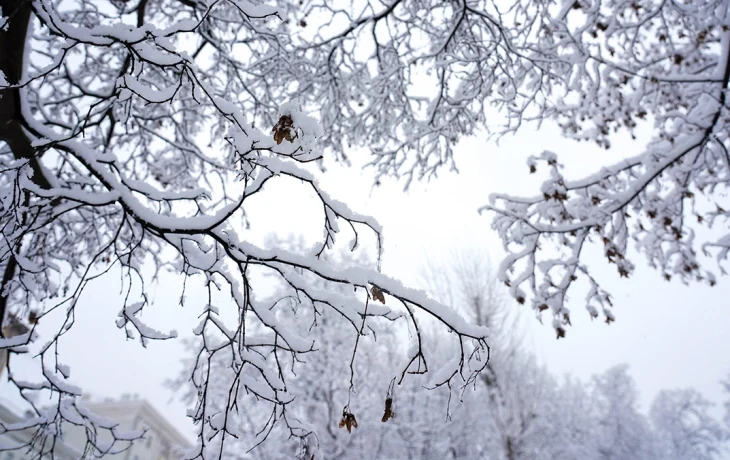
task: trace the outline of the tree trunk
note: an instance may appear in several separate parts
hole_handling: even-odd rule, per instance
[[[9,24],[4,30],[0,28],[0,70],[9,84],[14,86],[22,80],[24,66],[25,48],[31,14],[31,2],[24,0],[2,0],[0,3],[3,13],[9,17]],[[43,188],[51,188],[44,174],[31,142],[23,128],[23,121],[20,108],[20,90],[16,88],[0,89],[0,140],[6,143],[16,159],[27,159],[34,172],[33,179],[36,184]],[[0,325],[5,322],[9,293],[6,288],[16,274],[17,264],[15,257],[11,254],[6,262],[0,287]],[[4,336],[0,326],[0,338]]]

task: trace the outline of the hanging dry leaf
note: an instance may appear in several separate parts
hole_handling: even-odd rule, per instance
[[[380,301],[383,304],[385,304],[385,298],[383,293],[380,289],[375,286],[371,286],[371,292],[373,299]]]
[[[340,428],[346,427],[348,432],[351,433],[352,428],[357,428],[358,424],[354,415],[346,409],[343,413],[342,419],[340,420],[339,425]]]
[[[388,397],[385,401],[385,411],[382,420],[383,423],[388,421],[389,419],[394,418],[395,418],[395,414],[392,410],[392,402],[393,402],[392,398]]]
[[[37,324],[38,320],[38,313],[35,311],[31,310],[28,317],[28,320],[31,325],[33,325]]]
[[[354,414],[349,414],[348,421],[348,432],[351,432],[351,428],[357,428],[358,426],[358,424],[355,418]]]
[[[274,139],[278,146],[285,139],[291,143],[297,136],[293,124],[292,118],[288,115],[282,115],[277,123],[273,128],[272,131]]]

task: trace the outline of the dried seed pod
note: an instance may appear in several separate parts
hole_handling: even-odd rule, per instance
[[[390,418],[395,418],[395,414],[392,409],[392,403],[393,401],[391,397],[387,397],[385,401],[385,409],[384,414],[382,418],[382,423],[387,422]]]
[[[28,316],[28,320],[31,325],[33,325],[37,324],[39,316],[37,312],[33,310],[31,310]]]
[[[292,143],[297,136],[293,124],[292,116],[286,115],[282,115],[277,123],[273,128],[272,131],[274,139],[278,145],[282,143],[284,139]]]
[[[371,292],[373,299],[377,300],[384,304],[385,304],[385,298],[383,293],[378,287],[374,286],[371,287]]]
[[[340,420],[339,425],[340,428],[346,427],[348,432],[351,433],[352,428],[357,428],[358,424],[354,414],[351,413],[347,407],[343,411],[342,419]]]
[[[355,414],[348,414],[348,421],[347,426],[348,432],[351,432],[351,428],[357,428],[358,424],[354,415]]]

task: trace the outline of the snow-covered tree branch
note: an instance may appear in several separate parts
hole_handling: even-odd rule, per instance
[[[607,262],[615,265],[620,277],[629,277],[634,269],[637,251],[668,280],[699,281],[714,285],[716,281],[711,269],[704,267],[697,252],[716,255],[719,264],[727,260],[728,234],[709,233],[702,228],[726,227],[727,214],[723,197],[730,177],[727,129],[727,88],[730,75],[730,20],[727,1],[687,3],[628,1],[605,4],[579,1],[563,11],[564,22],[554,22],[547,36],[562,37],[561,52],[572,61],[570,68],[553,82],[552,118],[558,121],[565,136],[591,142],[610,150],[610,133],[622,130],[632,131],[641,123],[654,123],[654,139],[645,147],[637,146],[636,154],[576,181],[565,177],[557,155],[549,150],[529,160],[530,173],[546,171],[549,176],[537,196],[524,198],[495,193],[485,209],[498,213],[493,223],[510,255],[503,261],[501,277],[520,304],[529,301],[536,313],[549,309],[559,338],[571,320],[565,297],[577,279],[587,281],[585,304],[592,318],[603,314],[608,323],[614,319],[610,292],[605,291],[581,256],[587,243],[602,245]]]
[[[32,446],[10,446],[40,455],[61,434],[63,421],[79,424],[96,423],[72,403],[80,390],[69,384],[70,373],[57,346],[74,323],[75,309],[84,288],[92,280],[109,273],[121,273],[126,291],[116,324],[130,338],[146,342],[176,338],[176,331],[158,331],[143,323],[139,313],[152,307],[145,293],[161,269],[204,278],[209,297],[194,333],[202,339],[192,378],[200,397],[192,416],[201,429],[200,444],[190,457],[221,458],[227,437],[236,436],[224,415],[236,410],[237,395],[244,392],[272,405],[273,421],[282,420],[296,437],[309,435],[284,415],[290,399],[281,363],[315,351],[311,340],[280,320],[277,310],[286,305],[255,294],[255,273],[275,275],[291,290],[291,297],[312,310],[314,318],[324,310],[333,310],[353,326],[352,336],[369,335],[371,318],[402,319],[418,331],[417,316],[426,313],[452,332],[461,354],[443,381],[469,383],[488,362],[487,329],[469,324],[454,312],[379,272],[382,229],[374,219],[354,212],[323,190],[308,165],[322,156],[314,141],[324,136],[316,120],[304,113],[296,100],[282,104],[289,96],[279,85],[284,73],[294,71],[279,53],[289,45],[280,8],[235,0],[206,2],[171,1],[101,2],[80,0],[72,2],[11,0],[2,4],[2,29],[0,33],[0,124],[3,280],[0,315],[25,321],[28,333],[1,339],[0,346],[10,352],[7,375],[36,414],[32,424],[2,426],[2,431],[38,429]],[[322,240],[317,246],[297,252],[253,245],[243,235],[250,224],[245,208],[269,182],[290,179],[309,185],[322,208]],[[13,355],[23,352],[38,338],[36,329],[59,310],[63,318],[36,356],[43,376],[40,382],[23,382],[13,374]],[[342,232],[349,235],[352,250],[364,238],[374,242],[376,264],[335,269],[324,258]],[[218,355],[226,355],[230,403],[214,414],[205,397],[209,382],[227,372],[212,365]],[[409,360],[398,372],[403,375],[429,369],[420,332]],[[222,321],[215,298],[222,293],[232,300],[236,322]],[[88,455],[100,456],[117,448],[95,442],[96,428],[89,427]],[[56,401],[53,411],[39,406],[34,394],[48,394]],[[114,435],[123,445],[131,435]]]
[[[452,310],[380,273],[383,231],[375,219],[357,213],[321,187],[316,170],[324,154],[347,162],[350,146],[367,146],[376,181],[387,176],[402,178],[405,183],[435,176],[444,166],[455,168],[453,148],[460,138],[486,129],[495,136],[518,132],[527,122],[557,121],[565,136],[610,149],[612,132],[651,128],[654,134],[651,143],[581,179],[565,177],[558,155],[548,150],[529,159],[529,171],[549,175],[534,197],[495,194],[483,209],[497,214],[493,223],[508,254],[497,276],[519,303],[529,303],[537,314],[549,309],[559,338],[572,318],[565,302],[576,281],[585,285],[588,314],[614,320],[611,297],[583,256],[588,244],[597,243],[622,278],[632,275],[638,251],[666,278],[716,283],[699,252],[716,257],[722,272],[730,246],[726,195],[730,172],[727,95],[730,72],[729,0],[682,2],[640,0],[543,2],[534,0],[429,2],[410,0],[304,1],[187,0],[5,0],[0,3],[0,268],[0,320],[21,322],[27,331],[0,339],[0,348],[8,351],[7,374],[33,410],[38,452],[52,445],[64,421],[111,430],[117,443],[103,445],[90,433],[87,451],[93,456],[123,448],[134,436],[117,432],[72,403],[77,393],[57,346],[73,325],[76,307],[89,281],[118,273],[125,290],[117,324],[125,335],[142,341],[175,339],[176,331],[158,331],[142,322],[141,313],[152,306],[146,292],[162,269],[202,278],[208,295],[196,333],[201,343],[191,376],[198,403],[192,415],[200,427],[200,447],[192,456],[223,455],[225,439],[236,435],[224,415],[236,411],[236,395],[243,391],[272,406],[272,420],[282,421],[293,435],[307,440],[310,433],[285,415],[290,396],[282,365],[316,352],[307,329],[282,320],[289,301],[309,310],[313,321],[326,310],[342,317],[356,339],[349,358],[352,388],[359,344],[368,338],[379,320],[408,324],[413,343],[397,380],[430,370],[421,318],[430,316],[447,332],[457,352],[432,377],[433,387],[477,382],[489,359],[485,327],[473,325]],[[249,207],[273,183],[293,180],[310,188],[323,233],[313,248],[286,249],[283,244],[256,245],[247,236],[248,227],[270,230],[250,219]],[[37,343],[41,326],[55,331],[39,348],[37,360],[42,376],[38,382],[22,381],[13,371],[13,358]],[[372,264],[335,268],[326,256],[339,244],[372,251]],[[227,372],[228,404],[211,409],[205,393],[215,372]],[[285,286],[287,302],[263,295],[258,275],[271,275]],[[40,408],[33,394],[52,394],[56,409]],[[235,321],[223,320],[223,308],[235,310]],[[219,306],[221,295],[233,306]]]
[[[518,313],[506,300],[505,290],[482,254],[473,253],[429,267],[423,274],[430,293],[444,302],[464,309],[464,313],[496,331],[490,338],[494,357],[472,387],[451,389],[444,385],[429,391],[428,376],[416,376],[399,385],[390,364],[407,359],[395,329],[379,327],[388,321],[368,321],[377,332],[377,341],[363,341],[354,364],[348,358],[358,339],[345,328],[332,326],[348,324],[346,320],[331,310],[323,310],[309,329],[318,352],[283,366],[293,401],[282,416],[306,422],[310,435],[303,438],[293,437],[283,424],[258,428],[277,416],[259,404],[251,406],[253,395],[239,395],[237,411],[226,420],[244,435],[230,440],[224,448],[226,458],[257,458],[268,460],[294,458],[361,459],[372,458],[426,460],[487,458],[504,460],[567,459],[721,459],[727,450],[728,432],[712,414],[712,405],[692,389],[661,391],[654,400],[648,415],[639,409],[638,389],[626,366],[615,366],[587,381],[559,378],[539,363],[520,333]],[[212,364],[222,378],[211,382],[205,400],[223,416],[222,406],[231,398],[229,383],[234,375],[226,363],[230,358],[219,353]],[[314,312],[286,296],[289,291],[283,284],[274,296],[292,307],[278,311],[281,319],[296,327],[295,316],[303,316],[312,324]],[[186,399],[196,400],[197,389],[183,372],[172,386],[183,391]],[[441,345],[427,349],[427,355],[448,363],[452,348]],[[448,334],[423,324],[430,344],[448,341]],[[343,405],[357,419],[358,427],[343,425]],[[193,345],[185,361],[195,361],[198,351]],[[250,451],[252,444],[266,436],[270,440]],[[349,256],[333,254],[333,263],[340,263]],[[355,367],[354,392],[351,376]]]
[[[402,178],[407,187],[412,180],[433,177],[442,166],[454,167],[453,146],[463,137],[485,129],[498,137],[548,120],[558,124],[566,138],[593,143],[609,151],[595,172],[578,180],[564,176],[557,152],[536,152],[527,165],[531,173],[549,173],[539,192],[526,197],[495,194],[483,209],[497,214],[493,223],[509,255],[502,265],[500,277],[518,301],[530,304],[537,314],[549,309],[559,338],[571,320],[565,297],[579,278],[585,282],[585,304],[591,317],[603,315],[607,323],[614,320],[611,297],[582,256],[587,245],[595,241],[621,277],[631,276],[639,253],[666,278],[715,284],[715,276],[699,254],[709,254],[724,263],[730,248],[727,234],[705,230],[726,225],[728,205],[722,201],[730,174],[730,157],[726,132],[730,29],[727,1],[673,2],[646,0],[540,2],[531,0],[515,0],[497,4],[479,0],[439,3],[402,0],[353,2],[341,5],[319,0],[310,0],[289,9],[288,21],[293,29],[291,61],[301,70],[297,83],[317,105],[324,127],[323,144],[343,153],[351,143],[368,145],[377,180],[384,175]],[[653,140],[646,145],[638,143],[627,158],[609,159],[613,133],[653,129]],[[317,85],[304,80],[316,75]]]

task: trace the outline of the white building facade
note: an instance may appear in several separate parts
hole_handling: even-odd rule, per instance
[[[82,401],[81,404],[95,414],[119,423],[119,429],[126,431],[146,430],[144,437],[133,442],[130,448],[116,454],[104,456],[104,458],[124,460],[176,460],[183,457],[183,452],[191,448],[191,444],[177,429],[146,401],[142,399],[123,398],[116,400],[107,400],[99,402]],[[81,458],[86,442],[86,434],[82,428],[66,423],[63,429],[63,442],[56,442],[52,458],[57,460],[77,460]],[[0,434],[0,447],[27,445],[34,435],[33,429],[10,433]],[[19,423],[25,419],[11,410],[7,406],[0,404],[0,424],[7,425]],[[0,460],[22,460],[36,456],[24,449],[0,452]],[[111,438],[110,434],[102,429],[99,433],[100,438]],[[49,454],[42,458],[51,458]]]
[[[0,434],[0,448],[4,448],[28,445],[36,432],[32,429]],[[81,456],[79,452],[62,442],[57,442],[53,449],[54,453],[53,458],[59,460],[78,460]],[[0,425],[11,425],[24,422],[25,418],[19,415],[7,407],[6,405],[0,404]],[[37,457],[37,453],[29,452],[27,448],[0,452],[0,460],[23,460]],[[47,450],[51,450],[50,445]],[[52,456],[48,455],[46,457],[50,458]]]
[[[124,431],[133,431],[147,429],[144,438],[134,441],[131,447],[123,452],[108,457],[123,460],[176,460],[182,458],[182,453],[192,447],[191,443],[165,418],[145,400],[125,397],[117,400],[107,400],[100,402],[82,401],[83,405],[96,415],[111,419],[119,423],[119,428]],[[71,446],[82,450],[87,436],[81,429],[66,429],[64,441]]]

